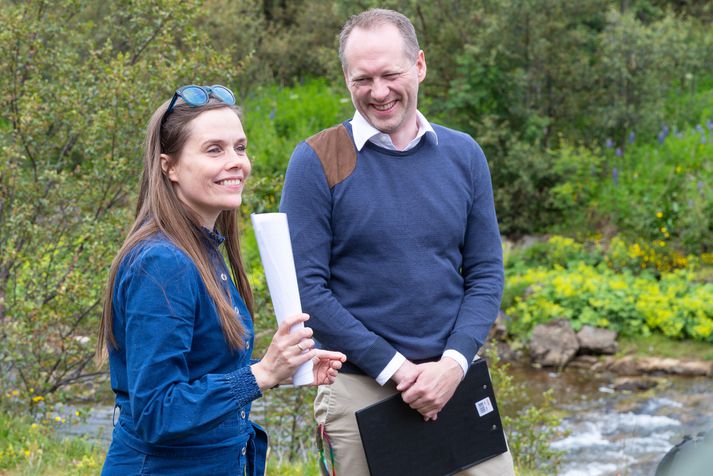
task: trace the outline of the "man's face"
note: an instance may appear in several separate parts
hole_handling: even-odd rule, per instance
[[[409,142],[416,134],[418,129],[416,116],[418,87],[426,74],[426,65],[423,52],[419,51],[415,62],[408,57],[405,51],[403,38],[396,27],[388,23],[369,30],[356,28],[352,31],[346,44],[344,54],[346,62],[345,79],[355,107],[368,122],[377,129],[390,135],[395,144]]]

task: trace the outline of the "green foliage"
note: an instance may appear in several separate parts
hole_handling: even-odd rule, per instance
[[[618,336],[617,341],[619,349],[617,354],[624,355],[631,355],[645,357],[649,357],[653,355],[664,358],[668,358],[713,361],[713,346],[708,342],[700,342],[688,340],[684,341],[667,337],[661,334],[652,334],[648,336]]]
[[[63,439],[58,436],[52,422],[38,422],[26,415],[20,416],[4,411],[0,403],[0,473],[5,474],[18,474],[30,476],[49,475],[69,475],[73,476],[94,475],[100,472],[106,450],[103,446],[88,442],[80,438]]]
[[[590,150],[563,145],[556,153],[555,168],[563,180],[551,190],[557,204],[562,210],[563,221],[552,228],[571,231],[585,229],[593,224],[601,228],[609,227],[619,231],[629,238],[654,242],[660,247],[671,247],[696,254],[713,250],[713,190],[710,185],[713,181],[713,113],[708,117],[704,117],[700,124],[683,132],[673,132],[666,128],[661,131],[657,142],[639,142],[634,134],[625,150],[619,149]]]
[[[487,357],[500,412],[515,466],[519,474],[531,474],[536,471],[545,474],[556,474],[562,457],[562,452],[551,449],[550,445],[558,436],[558,428],[561,422],[560,418],[555,410],[555,403],[551,389],[544,393],[541,402],[532,402],[528,397],[530,393],[525,388],[527,382],[515,381],[509,371],[509,364],[500,361],[495,349],[491,347],[485,352]]]
[[[607,251],[595,246],[589,256],[582,256],[586,248],[569,239],[554,237],[547,243],[526,251],[520,256],[508,256],[506,293],[503,304],[510,319],[508,326],[511,332],[524,340],[535,325],[557,318],[568,318],[576,330],[585,325],[612,329],[624,335],[647,335],[652,332],[659,332],[670,338],[688,338],[705,342],[713,342],[713,284],[697,281],[696,268],[701,262],[692,256],[674,261],[644,252],[638,243],[628,246],[616,241]],[[654,274],[646,269],[649,261],[667,270]],[[671,270],[679,265],[685,267]]]
[[[91,363],[105,273],[131,219],[132,195],[138,181],[144,125],[157,105],[171,97],[175,85],[185,82],[231,82],[229,56],[217,54],[206,47],[206,36],[191,27],[196,4],[178,1],[110,3],[99,10],[82,11],[76,1],[52,2],[37,1],[6,4],[0,11],[0,21],[4,26],[0,43],[0,80],[2,120],[0,131],[0,269],[0,387],[19,386],[45,396],[68,384],[97,374]],[[177,41],[191,39],[191,52],[186,54],[177,47]]]

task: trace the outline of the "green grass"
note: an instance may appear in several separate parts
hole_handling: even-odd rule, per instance
[[[713,360],[713,344],[688,340],[677,340],[671,339],[659,334],[653,334],[646,337],[642,336],[628,337],[621,336],[618,340],[619,344],[619,354],[624,355],[631,355],[643,357],[648,356],[652,356],[668,358]]]
[[[93,444],[80,438],[68,439],[60,438],[55,432],[51,424],[39,424],[34,422],[30,416],[17,416],[0,409],[0,476],[52,476],[57,475],[86,476],[99,474],[106,450],[102,445]]]
[[[269,475],[286,476],[320,476],[320,472],[315,458],[311,458],[307,461],[291,462],[286,462],[278,464],[272,458],[268,460],[268,466],[265,473]]]

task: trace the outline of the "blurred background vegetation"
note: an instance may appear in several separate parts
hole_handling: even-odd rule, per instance
[[[51,429],[66,417],[56,413],[57,404],[107,398],[106,369],[96,369],[91,361],[106,271],[131,221],[141,160],[143,131],[151,112],[181,84],[226,84],[239,94],[254,167],[243,213],[276,211],[285,167],[294,145],[310,135],[350,117],[353,109],[342,79],[336,51],[338,30],[349,15],[376,6],[398,9],[413,20],[429,67],[419,107],[432,121],[469,132],[483,147],[490,163],[501,230],[506,242],[508,283],[503,305],[513,339],[525,341],[534,324],[556,317],[617,330],[626,335],[662,334],[670,338],[713,342],[713,27],[713,4],[705,0],[447,0],[354,1],[258,0],[152,1],[0,0],[0,422],[0,471],[47,475],[51,468],[68,468],[56,474],[96,474],[104,449],[77,441],[51,448]],[[310,390],[283,391],[257,412],[275,436],[272,456],[284,474],[314,471]],[[258,304],[257,324],[263,348],[275,325],[252,231],[244,220],[244,248]],[[523,472],[557,461],[540,441],[517,440],[517,431],[510,437]],[[510,417],[518,429],[537,423],[555,426],[545,411],[524,406]],[[497,376],[503,388],[518,384]]]

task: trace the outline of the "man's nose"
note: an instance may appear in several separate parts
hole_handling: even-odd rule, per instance
[[[380,78],[375,78],[372,85],[372,89],[371,94],[374,99],[379,100],[386,99],[390,93],[390,89],[386,81]]]

